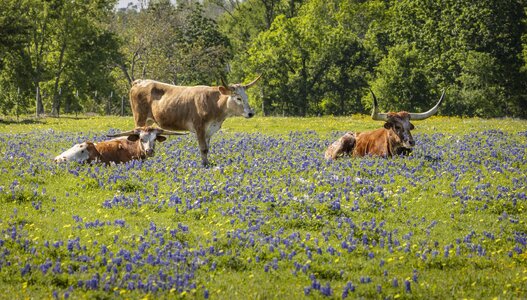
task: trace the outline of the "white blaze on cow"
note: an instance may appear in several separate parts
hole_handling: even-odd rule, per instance
[[[174,132],[148,127],[142,127],[129,131],[120,133],[113,135],[109,135],[109,137],[118,137],[114,139],[97,143],[85,142],[75,145],[54,158],[55,162],[74,161],[84,163],[97,162],[108,163],[123,163],[132,160],[144,159],[153,156],[155,152],[155,143],[167,140],[164,135],[182,135],[186,133]]]
[[[150,119],[162,128],[170,130],[187,130],[196,134],[201,154],[202,163],[205,167],[209,164],[208,155],[212,135],[218,131],[226,118],[234,116],[242,116],[249,119],[255,115],[249,104],[246,90],[255,84],[260,76],[250,83],[245,85],[239,84],[228,85],[224,83],[219,87],[199,86],[175,86],[151,80],[134,80],[130,93],[130,101],[136,126],[145,126]]]
[[[69,149],[59,155],[55,157],[54,161],[57,162],[73,161],[80,162],[85,162],[89,160],[90,156],[97,156],[96,150],[94,147],[93,143],[89,142],[82,142],[84,143],[77,144],[73,146]]]

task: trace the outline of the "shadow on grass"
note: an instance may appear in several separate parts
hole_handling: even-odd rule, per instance
[[[58,120],[62,119],[67,120],[75,120],[88,119],[97,115],[62,115],[58,116],[50,115],[42,115],[40,118],[23,117],[18,120],[14,117],[8,117],[0,118],[0,125],[26,124],[45,124],[48,122],[45,120]]]
[[[45,124],[46,122],[42,120],[34,119],[24,119],[20,120],[6,119],[0,119],[0,124],[6,125],[19,124]]]

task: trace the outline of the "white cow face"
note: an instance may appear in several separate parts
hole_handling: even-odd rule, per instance
[[[235,116],[242,116],[246,118],[250,118],[254,116],[254,112],[250,106],[248,102],[248,98],[245,87],[240,85],[233,85],[229,87],[230,91],[230,95],[228,96],[227,109],[229,114]]]
[[[93,143],[85,142],[83,143],[74,145],[74,146],[59,155],[54,158],[54,161],[58,163],[67,161],[86,162],[90,157],[90,152],[95,148]]]
[[[250,118],[254,116],[254,112],[250,106],[248,102],[248,98],[246,90],[255,84],[262,76],[258,76],[256,79],[246,85],[240,84],[227,85],[222,78],[222,84],[219,88],[220,93],[228,96],[227,105],[227,114],[233,116],[242,116],[246,118]]]
[[[142,130],[137,133],[132,134],[128,136],[128,140],[133,141],[140,139],[141,149],[146,155],[148,157],[152,157],[155,152],[155,145],[156,141],[161,142],[165,141],[166,137],[162,136],[158,130],[155,129],[146,131]]]

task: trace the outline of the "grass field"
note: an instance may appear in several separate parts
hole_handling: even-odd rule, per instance
[[[527,121],[507,119],[491,120],[436,117],[415,123],[416,148],[410,157],[376,158],[346,158],[333,162],[324,161],[325,147],[346,131],[363,131],[383,125],[358,114],[351,117],[229,119],[213,138],[210,159],[216,165],[207,169],[201,167],[197,144],[193,136],[172,137],[157,146],[156,156],[145,161],[116,165],[53,164],[52,158],[76,143],[86,140],[101,141],[109,131],[133,129],[132,117],[50,118],[27,122],[0,122],[0,282],[1,298],[109,298],[193,298],[230,299],[367,298],[410,299],[487,298],[514,299],[527,297]]]

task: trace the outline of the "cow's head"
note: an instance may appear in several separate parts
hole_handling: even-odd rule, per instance
[[[58,163],[63,162],[69,161],[84,162],[94,160],[98,158],[98,152],[95,146],[92,142],[86,142],[77,144],[72,147],[54,158],[54,161]]]
[[[409,113],[404,111],[395,113],[394,112],[384,113],[379,113],[377,100],[372,90],[370,89],[373,99],[374,105],[372,115],[373,120],[380,120],[385,121],[384,127],[389,130],[393,131],[399,140],[401,147],[408,149],[414,148],[415,142],[410,131],[414,129],[414,125],[409,120],[423,120],[430,117],[436,113],[445,95],[445,89],[443,92],[439,100],[435,106],[427,112],[421,113]]]
[[[412,136],[410,131],[414,129],[414,125],[410,121],[410,117],[409,113],[404,111],[395,113],[391,112],[387,114],[387,119],[383,127],[394,132],[398,138],[402,146],[402,147],[410,149],[416,144]]]
[[[155,142],[162,142],[166,140],[166,137],[163,135],[184,135],[189,133],[182,132],[178,132],[170,131],[147,126],[143,127],[140,127],[130,131],[123,132],[116,134],[107,136],[111,137],[115,137],[126,136],[128,140],[134,142],[139,141],[140,145],[141,151],[144,154],[148,157],[152,157],[155,152]]]
[[[247,85],[240,84],[236,84],[228,85],[222,80],[222,86],[218,87],[221,94],[228,96],[227,105],[227,114],[235,116],[242,116],[246,118],[250,118],[254,116],[254,112],[250,106],[248,102],[248,98],[246,90],[252,86],[260,79],[261,75]]]

